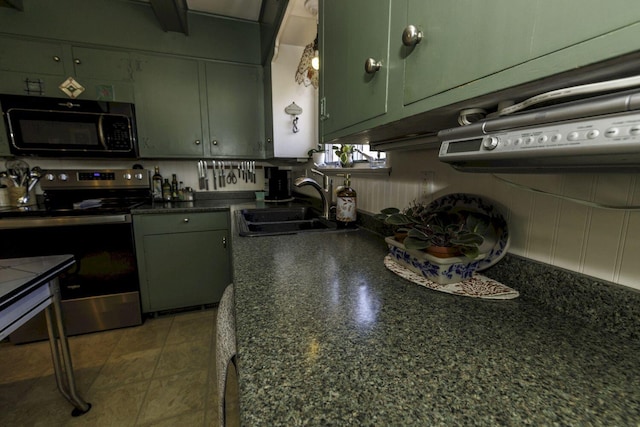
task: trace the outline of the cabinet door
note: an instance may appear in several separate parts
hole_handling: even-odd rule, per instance
[[[210,155],[214,157],[261,158],[265,157],[264,93],[263,89],[262,68],[259,66],[206,62],[207,101],[209,132],[209,143]]]
[[[74,72],[78,79],[87,78],[98,80],[104,80],[105,83],[116,81],[132,81],[132,73],[129,53],[125,52],[108,50],[79,47],[73,47],[73,56]]]
[[[149,312],[214,303],[219,301],[225,288],[231,281],[228,250],[223,242],[227,237],[228,230],[209,230],[207,231],[150,235],[144,236],[144,248],[146,279],[150,290],[146,298],[143,298],[143,310]]]
[[[389,35],[390,1],[351,0],[347,2],[333,1],[321,1],[320,39],[321,63],[320,75],[321,79],[321,131],[324,135],[384,114],[387,110],[387,91],[389,66],[388,45]],[[369,57],[381,63],[380,69],[376,72],[369,74],[365,71],[365,63]]]
[[[61,44],[18,39],[7,37],[0,37],[0,70],[27,73],[34,73],[46,75],[64,76],[65,72],[63,61],[63,49]]]
[[[136,54],[134,58],[134,85],[136,116],[140,153],[141,157],[158,158],[167,157],[182,158],[203,156],[202,127],[200,100],[199,70],[197,61],[178,58]]]
[[[415,26],[423,32],[423,40],[414,47],[402,47],[400,34],[391,34],[392,44],[403,50],[405,61],[404,104],[406,105],[545,55],[638,21],[640,14],[640,3],[634,0],[615,0],[608,2],[596,0],[552,2],[499,0],[483,1],[464,0],[453,2],[446,0],[407,0],[406,24]]]

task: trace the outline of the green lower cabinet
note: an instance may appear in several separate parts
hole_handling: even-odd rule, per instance
[[[219,301],[225,288],[231,281],[229,230],[229,216],[227,212],[216,212],[212,213],[197,213],[134,215],[134,229],[143,313],[147,313],[214,303]]]

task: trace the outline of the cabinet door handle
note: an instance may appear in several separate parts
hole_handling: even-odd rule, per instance
[[[61,58],[58,56],[54,56],[51,58],[55,61],[53,62],[60,62]]]
[[[218,141],[216,140],[212,140],[211,143],[213,146],[217,146],[218,145]]]
[[[373,58],[369,58],[365,61],[365,65],[364,67],[367,74],[373,74],[380,70],[381,66],[382,68],[382,63],[379,61],[377,61]]]
[[[199,140],[195,140],[195,145],[200,145],[201,143],[201,141]]]
[[[77,65],[80,65],[81,64],[81,60],[77,58],[75,58],[73,62]]]
[[[227,240],[226,235],[224,238],[223,236],[222,243],[224,248],[228,247],[227,246]]]
[[[421,42],[423,38],[423,32],[413,25],[408,25],[404,30],[402,34],[402,43],[406,46],[410,47],[415,46]]]
[[[183,221],[184,223],[188,223],[189,222],[189,218],[184,218]]]

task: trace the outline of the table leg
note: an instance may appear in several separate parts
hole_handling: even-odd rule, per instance
[[[77,417],[89,411],[92,406],[77,395],[72,363],[67,339],[61,313],[60,294],[58,279],[56,278],[49,282],[52,295],[52,304],[45,309],[45,315],[57,386],[62,395],[71,403],[76,407],[72,412],[72,416]],[[54,322],[57,330],[58,331],[54,331]],[[55,315],[55,321],[52,319]],[[62,355],[62,364],[60,355]]]

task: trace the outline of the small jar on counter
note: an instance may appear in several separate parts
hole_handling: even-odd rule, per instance
[[[194,192],[192,188],[190,187],[185,187],[183,191],[183,200],[186,201],[193,201],[194,199]]]
[[[5,185],[0,185],[0,207],[7,207],[11,206],[10,199],[9,191],[7,186]]]

